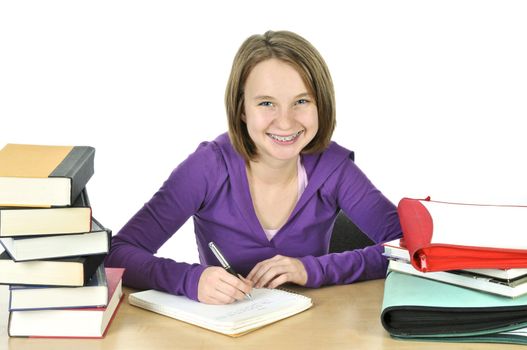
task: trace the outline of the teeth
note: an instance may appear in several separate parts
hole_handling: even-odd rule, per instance
[[[273,134],[268,134],[270,137],[281,142],[287,142],[292,140],[301,134],[304,130],[300,130],[300,131],[292,135],[286,136],[280,136]]]

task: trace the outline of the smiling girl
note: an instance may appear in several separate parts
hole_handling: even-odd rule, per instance
[[[378,191],[352,160],[352,152],[331,141],[335,123],[335,106],[333,84],[325,62],[316,49],[302,37],[287,31],[269,32],[262,35],[253,35],[244,42],[235,56],[225,95],[229,132],[210,142],[205,142],[174,170],[157,193],[130,220],[113,239],[106,265],[125,267],[124,283],[136,288],[152,288],[188,297],[205,303],[222,304],[242,299],[254,287],[275,287],[287,282],[309,287],[337,284],[384,277],[387,265],[379,243],[401,237],[401,231],[395,206]],[[156,252],[192,215],[201,264],[190,264],[153,256]],[[328,249],[333,225],[340,209],[377,244],[363,249],[329,254]],[[246,278],[237,278],[218,266],[218,261],[207,246],[212,240],[216,243],[235,270]]]

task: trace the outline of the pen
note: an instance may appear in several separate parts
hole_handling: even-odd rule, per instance
[[[215,242],[209,242],[209,247],[220,263],[225,270],[236,277],[241,279],[239,275],[236,272],[230,265],[223,255],[214,243]],[[248,299],[252,299],[251,295],[247,293],[243,292]]]

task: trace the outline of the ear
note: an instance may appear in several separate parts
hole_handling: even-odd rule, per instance
[[[241,115],[241,119],[245,124],[246,122],[246,117],[245,113],[242,113]]]

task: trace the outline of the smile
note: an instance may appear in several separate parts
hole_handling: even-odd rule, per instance
[[[268,136],[277,141],[282,142],[290,142],[292,141],[302,134],[305,130],[303,129],[299,131],[298,132],[291,135],[285,136],[280,136],[275,134],[267,133]]]

